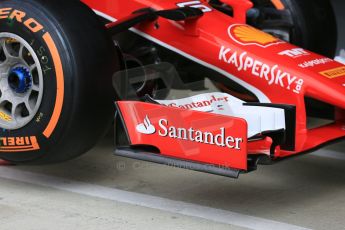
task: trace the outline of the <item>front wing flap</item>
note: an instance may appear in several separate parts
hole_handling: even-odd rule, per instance
[[[210,165],[215,167],[243,171],[247,171],[247,123],[244,119],[217,114],[208,113],[165,106],[163,105],[133,101],[120,101],[116,103],[117,107],[117,118],[123,122],[116,122],[123,125],[121,132],[117,127],[116,136],[116,140],[122,139],[125,134],[127,141],[117,141],[116,146],[118,151],[124,147],[134,155],[140,148],[142,155],[144,152],[158,155],[156,157],[164,157],[192,163]]]

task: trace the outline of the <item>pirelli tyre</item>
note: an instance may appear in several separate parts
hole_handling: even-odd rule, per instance
[[[114,99],[111,80],[112,74],[120,68],[119,57],[111,39],[108,35],[104,27],[92,10],[78,0],[1,0],[0,5],[0,130],[0,158],[16,163],[43,164],[63,161],[76,157],[90,149],[107,130],[111,124],[114,112]]]

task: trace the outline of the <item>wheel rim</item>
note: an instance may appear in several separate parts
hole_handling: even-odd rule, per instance
[[[27,125],[35,116],[41,104],[43,95],[43,72],[38,57],[30,45],[22,38],[17,35],[10,33],[0,33],[0,128],[11,130],[19,129]]]

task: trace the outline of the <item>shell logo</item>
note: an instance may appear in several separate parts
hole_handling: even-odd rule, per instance
[[[265,48],[274,45],[280,44],[285,42],[269,34],[245,24],[234,24],[229,27],[228,32],[231,39],[238,43],[242,45],[256,45]]]

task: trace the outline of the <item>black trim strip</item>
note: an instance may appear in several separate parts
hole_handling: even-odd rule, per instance
[[[237,169],[228,168],[215,166],[216,165],[198,163],[196,162],[182,160],[151,153],[133,149],[129,147],[120,147],[115,150],[115,155],[123,157],[129,158],[146,161],[165,165],[170,166],[186,169],[202,172],[233,178],[237,179],[241,171]]]
[[[115,102],[115,106],[116,110],[114,120],[114,134],[115,146],[127,145],[128,147],[131,143],[130,136],[127,128],[123,117],[121,111],[117,102]],[[126,143],[120,143],[119,135],[123,134],[121,135],[125,134],[126,136]],[[120,128],[119,126],[120,124]]]
[[[200,9],[188,7],[179,8],[166,10],[156,11],[151,8],[145,8],[137,10],[127,17],[118,21],[111,23],[107,25],[109,33],[112,35],[115,35],[119,33],[127,30],[136,25],[146,21],[153,21],[160,17],[170,20],[176,21],[180,21],[197,19],[203,16],[203,12]]]

